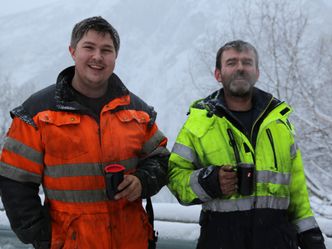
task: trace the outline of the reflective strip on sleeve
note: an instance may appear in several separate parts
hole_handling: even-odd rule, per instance
[[[298,148],[297,144],[295,141],[294,144],[291,145],[290,150],[291,157],[294,158],[296,155]]]
[[[43,153],[39,152],[32,148],[20,142],[19,141],[9,137],[7,137],[3,148],[14,153],[19,155],[31,161],[42,165],[43,163]]]
[[[106,192],[102,189],[98,190],[55,190],[45,189],[45,193],[48,199],[52,200],[56,200],[66,202],[80,203],[87,202],[94,202],[103,201],[107,200]]]
[[[212,199],[204,190],[201,186],[198,181],[198,176],[201,170],[197,170],[193,172],[190,177],[190,186],[195,194],[197,195],[200,200],[204,202],[212,200]]]
[[[179,143],[175,143],[172,150],[172,153],[174,153],[180,156],[188,161],[192,163],[197,167],[195,168],[201,168],[195,151],[192,149],[191,148]]]
[[[297,229],[297,232],[300,233],[308,230],[314,228],[318,227],[318,225],[314,217],[312,216],[299,220],[295,221],[294,223]]]
[[[41,183],[41,175],[24,170],[11,165],[7,164],[3,162],[0,162],[0,175],[1,175],[10,179],[21,182],[33,182],[39,184]]]
[[[284,173],[269,171],[256,171],[257,179],[256,177],[257,182],[262,183],[267,183],[280,184],[289,185],[291,177],[291,174],[289,173]]]
[[[202,204],[204,210],[207,210],[221,212],[244,211],[250,210],[254,208],[266,208],[286,210],[289,205],[289,197],[260,196],[256,197],[251,196],[245,198],[226,200],[218,199],[214,199],[211,201]],[[256,205],[255,202],[255,197],[256,199]]]
[[[157,130],[153,136],[146,142],[144,144],[142,148],[142,153],[145,154],[149,154],[157,148],[158,146],[165,138],[164,134],[161,131]]]
[[[90,176],[102,176],[104,167],[111,164],[119,164],[123,165],[126,169],[126,170],[130,170],[136,167],[138,163],[138,158],[134,158],[130,159],[119,161],[100,164],[101,163],[91,163],[69,164],[57,165],[49,166],[45,166],[45,175],[51,177],[57,178],[64,177]]]

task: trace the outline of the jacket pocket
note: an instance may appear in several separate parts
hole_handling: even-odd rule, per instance
[[[87,145],[85,144],[84,133],[80,126],[80,116],[76,114],[64,113],[52,113],[44,114],[39,117],[39,120],[42,125],[42,141],[44,145],[45,151],[45,155],[66,160],[74,158],[87,153]]]
[[[79,220],[80,215],[69,215],[65,213],[55,211],[51,211],[52,221],[52,236],[51,249],[74,249],[78,248],[78,234],[75,228],[76,227],[74,223],[78,218]]]

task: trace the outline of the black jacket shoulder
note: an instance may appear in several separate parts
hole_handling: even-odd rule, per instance
[[[55,108],[55,90],[56,86],[57,85],[53,84],[33,94],[21,105],[13,109],[10,113],[13,119],[16,115],[16,117],[18,117],[27,123],[35,127],[36,127],[36,125],[33,120],[33,117],[38,113],[45,110],[54,110]]]

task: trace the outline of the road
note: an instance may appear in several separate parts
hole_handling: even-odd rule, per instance
[[[32,245],[27,245],[22,243],[17,239],[15,234],[10,230],[8,228],[0,227],[0,249],[33,249]],[[158,241],[157,245],[157,249],[195,249],[195,242],[193,241],[178,240],[170,239],[166,240],[162,238],[159,238]]]

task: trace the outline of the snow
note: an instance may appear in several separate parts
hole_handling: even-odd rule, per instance
[[[34,84],[41,88],[54,82],[59,71],[72,64],[67,48],[72,27],[78,21],[91,15],[101,15],[110,21],[119,31],[121,40],[120,52],[116,68],[116,72],[130,89],[158,110],[158,125],[169,138],[169,149],[173,145],[176,135],[186,118],[187,109],[191,101],[203,97],[205,93],[192,84],[192,75],[196,80],[198,75],[204,77],[207,87],[218,87],[213,78],[196,68],[201,58],[195,57],[198,50],[206,48],[207,41],[217,32],[227,28],[226,18],[230,1],[208,0],[197,1],[189,0],[178,1],[150,0],[135,1],[127,0],[96,0],[92,2],[77,0],[59,0],[55,1],[33,0],[28,1],[14,0],[2,2],[0,13],[0,34],[1,38],[0,57],[0,73],[6,72],[15,85]],[[200,206],[185,207],[178,204],[165,187],[154,199],[156,226],[160,237],[196,240],[199,234],[198,221]],[[316,198],[310,198],[318,223],[325,234],[332,236],[332,204]],[[308,1],[311,11],[317,10],[315,23],[319,26],[316,30],[326,29],[330,31],[332,0]],[[332,117],[327,115],[331,106],[322,103],[316,111],[322,119],[330,122]],[[0,212],[0,226],[10,227],[4,212]],[[327,238],[328,248],[332,249],[332,239]],[[305,122],[310,122],[311,126],[315,126],[314,121],[304,119]],[[214,56],[209,60],[209,65],[213,66]],[[328,194],[327,199],[332,200],[332,194]],[[160,203],[164,201],[173,203]],[[331,175],[330,171],[325,175]]]
[[[155,220],[155,230],[158,231],[159,237],[163,239],[174,239],[188,241],[197,241],[199,236],[200,228],[198,221],[201,208],[201,205],[189,206],[183,206],[177,203],[153,203],[154,208]],[[322,231],[331,238],[325,237],[327,249],[332,249],[332,220],[322,216],[316,215],[316,218]],[[4,228],[9,229],[9,223],[4,211],[0,211],[0,231]],[[332,210],[330,206],[325,208],[330,211]],[[311,202],[315,205],[319,205],[315,202]]]

